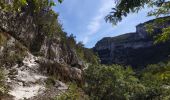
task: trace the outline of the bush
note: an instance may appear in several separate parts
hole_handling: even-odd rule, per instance
[[[141,84],[139,83],[140,81],[133,75],[135,74],[131,68],[130,67],[124,68],[122,66],[116,65],[109,66],[101,65],[92,65],[94,66],[90,66],[86,71],[86,80],[87,84],[85,88],[85,91],[88,93],[92,100],[109,100],[113,99],[118,100],[132,99],[132,100],[140,96],[140,94],[144,92],[145,91],[145,87]]]
[[[4,34],[0,32],[0,46],[4,44],[5,41],[6,43],[7,39],[4,35],[2,35]]]
[[[170,98],[170,94],[169,96],[170,92],[170,62],[166,63],[160,63],[152,65],[150,65],[145,69],[143,71],[141,75],[141,80],[142,84],[146,87],[146,93],[144,94],[147,99],[154,99],[165,100],[169,100]]]
[[[53,76],[49,76],[45,82],[46,84],[47,89],[48,88],[55,85],[56,78]]]
[[[89,100],[87,95],[85,95],[83,91],[75,84],[74,83],[70,83],[69,86],[69,87],[68,91],[67,91],[62,94],[58,96],[55,96],[57,97],[53,100]]]
[[[3,71],[0,67],[0,98],[1,100],[1,96],[5,95],[6,93],[7,95],[8,90],[7,86],[5,84],[5,76]]]
[[[0,62],[2,65],[7,64],[7,63],[11,65],[22,62],[24,58],[27,54],[27,50],[28,51],[22,44],[17,41],[13,44],[11,45],[5,45],[1,56],[0,57],[1,62]]]
[[[162,63],[151,65],[150,65],[145,69],[136,75],[130,67],[124,67],[117,65],[108,66],[104,65],[95,65],[89,66],[89,67],[85,72],[85,77],[87,84],[84,89],[89,96],[93,100],[113,100],[111,99],[118,100],[169,100],[170,98],[170,62],[166,63]]]

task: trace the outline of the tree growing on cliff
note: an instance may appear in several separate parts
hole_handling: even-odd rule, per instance
[[[54,1],[55,0],[15,0],[11,1],[7,0],[1,0],[0,3],[0,7],[1,11],[8,13],[13,13],[17,15],[17,17],[23,17],[24,20],[25,16],[32,16],[33,19],[37,29],[39,33],[45,33],[45,35],[50,36],[51,36],[55,33],[61,33],[62,29],[62,27],[60,23],[59,23],[57,19],[58,19],[58,14],[53,11],[52,8],[52,7],[56,5]],[[59,3],[63,2],[61,1],[63,0],[58,0]]]
[[[35,5],[30,5],[34,8],[30,8],[35,11],[35,12],[41,10],[41,8],[44,6],[48,6],[46,5],[50,6],[48,7],[55,6],[55,4],[54,0],[12,0],[14,1],[10,0],[1,0],[0,3],[0,8],[7,11],[14,11],[18,12],[21,11],[24,6],[30,6],[28,5],[33,4]],[[63,0],[56,0],[60,3],[62,3]]]
[[[157,17],[170,15],[170,1],[166,0],[115,0],[116,5],[115,8],[112,8],[112,12],[105,17],[106,21],[108,21],[113,24],[117,24],[119,22],[130,13],[136,13],[147,6],[155,9],[148,12],[148,16],[155,16]],[[168,40],[169,40],[170,36],[170,27],[165,27],[167,28],[163,28],[162,31],[164,33],[160,34],[159,33],[156,37],[155,35],[156,39],[156,42],[164,42]],[[162,22],[166,20],[159,20],[153,23],[153,25],[150,25],[150,29],[148,30],[153,30],[151,29],[155,27],[153,27],[155,23],[158,24],[162,24],[164,23]]]

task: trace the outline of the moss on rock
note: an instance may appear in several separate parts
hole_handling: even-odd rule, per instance
[[[0,46],[1,46],[7,41],[7,37],[6,37],[3,35],[5,34],[0,32]]]

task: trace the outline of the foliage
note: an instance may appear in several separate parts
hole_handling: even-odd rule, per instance
[[[92,49],[85,48],[82,42],[78,42],[80,43],[77,43],[76,48],[76,50],[79,56],[84,60],[89,63],[96,64],[100,63],[99,62],[99,59],[97,55],[97,54],[94,53]]]
[[[169,31],[170,33],[170,28],[168,24],[170,22],[170,18],[169,17],[165,17],[163,18],[158,18],[152,22],[151,23],[147,23],[145,26],[146,30],[149,34],[150,35],[154,37],[155,41],[154,40],[155,44],[157,43],[166,42],[169,40],[170,36]],[[160,29],[161,32],[160,33],[156,32],[153,31]]]
[[[4,35],[7,33],[0,33],[0,48],[2,45],[3,49],[0,57],[0,66],[6,64],[10,64],[7,66],[11,66],[17,62],[18,63],[22,62],[22,61],[26,55],[27,54],[27,50],[22,44],[17,41],[16,41],[11,44],[7,43],[11,40],[7,40],[8,39],[10,39],[6,36]],[[11,38],[12,41],[13,39]]]
[[[162,63],[151,65],[150,65],[145,69],[141,72],[136,75],[130,67],[123,68],[122,66],[116,65],[109,66],[103,65],[94,65],[89,67],[85,72],[85,77],[87,84],[84,89],[89,96],[93,100],[109,100],[113,99],[118,100],[169,100],[170,98],[169,94],[170,92],[170,62],[166,63]]]
[[[169,35],[170,29],[170,27],[166,27],[168,28],[163,28],[162,31],[163,33],[156,36],[156,40],[155,43],[165,42],[169,40],[170,38],[170,33]]]
[[[147,3],[148,7],[156,7],[156,9],[155,10],[148,13],[148,15],[152,16],[151,15],[157,16],[164,15],[166,14],[166,16],[169,12],[169,4],[168,0],[167,2],[164,0],[115,0],[116,6],[116,7],[111,9],[114,11],[110,12],[111,13],[107,16],[106,17],[106,21],[108,21],[114,24],[116,24],[121,21],[123,17],[126,17],[129,13],[133,13],[137,12],[143,8],[144,8],[144,7]]]
[[[2,34],[4,33],[0,33],[0,46],[4,45],[4,44],[7,40],[7,38]]]
[[[158,17],[163,15],[164,16],[169,15],[170,13],[169,14],[170,6],[170,2],[166,0],[150,0],[149,4],[148,2],[148,7],[155,7],[156,5],[156,9],[152,10],[149,12],[148,11],[148,16],[154,16]]]
[[[6,50],[6,46],[3,52],[3,57],[2,55],[3,58],[0,58],[1,59],[2,59],[2,62],[7,64],[7,63],[11,65],[16,63],[17,61],[18,63],[22,62],[22,61],[27,54],[27,49],[24,47],[22,47],[24,46],[19,43],[17,41],[16,44],[7,49]],[[13,52],[12,51],[12,50],[17,50]]]
[[[83,43],[81,42],[76,43],[76,39],[74,38],[76,38],[72,33],[71,35],[66,37],[66,44],[71,48],[75,49],[78,56],[79,57],[85,61],[89,63],[96,64],[100,63],[99,62],[99,57],[98,59],[97,54],[94,53],[92,49],[85,48]]]
[[[109,100],[114,98],[116,100],[135,99],[134,98],[139,96],[139,93],[142,93],[145,89],[145,88],[141,83],[140,85],[139,80],[133,75],[135,74],[130,67],[124,68],[122,66],[116,65],[109,66],[101,65],[92,65],[94,66],[90,66],[89,69],[86,70],[86,79],[87,85],[85,88],[86,92],[89,94],[92,99],[93,100]]]
[[[158,17],[162,16],[166,16],[170,14],[170,1],[162,0],[116,0],[116,7],[111,10],[113,10],[110,14],[106,16],[106,21],[108,21],[114,24],[117,24],[119,22],[130,13],[134,13],[139,11],[140,10],[146,6],[144,5],[149,5],[147,6],[155,9],[153,11],[152,9],[149,13],[148,11],[148,16],[154,16]],[[164,27],[162,30],[163,33],[158,35],[155,35],[155,39],[156,39],[155,43],[165,42],[165,41],[169,40],[170,36],[169,34],[170,32],[169,27]],[[153,31],[152,27],[153,28],[155,23],[153,24],[147,25],[148,29],[149,27],[148,31],[151,33]],[[157,23],[161,23],[167,21],[163,19],[159,20],[161,19],[157,20]]]
[[[71,48],[75,48],[76,44],[76,40],[75,39],[76,37],[72,34],[70,34],[67,38],[67,43]]]
[[[109,21],[113,23],[114,24],[119,23],[117,22],[121,21],[124,16],[126,17],[130,12],[138,12],[142,7],[143,9],[144,5],[150,0],[115,0],[116,6],[115,8],[112,8],[112,12],[110,12],[110,14],[106,16],[106,21]]]
[[[67,91],[64,93],[58,96],[56,96],[54,100],[88,100],[88,97],[85,95],[84,94],[82,90],[78,87],[77,86],[76,84],[72,83],[71,84],[70,82],[69,87],[68,91]]]
[[[166,63],[162,63],[151,65],[150,65],[145,69],[144,70],[141,75],[141,82],[146,88],[145,97],[148,99],[157,99],[166,100],[170,99],[169,92],[170,94],[170,87],[169,89],[170,83],[170,62]]]
[[[36,28],[40,36],[35,39],[38,42],[34,42],[37,44],[32,46],[31,45],[31,50],[35,52],[35,54],[39,54],[36,52],[39,51],[40,46],[43,38],[45,36],[43,35],[48,36],[53,39],[60,37],[61,41],[65,47],[66,48],[70,48],[77,50],[78,53],[77,53],[79,57],[87,61],[89,61],[93,63],[97,63],[96,57],[93,53],[93,51],[88,49],[84,48],[84,45],[80,43],[77,44],[75,38],[76,37],[72,34],[69,36],[65,36],[68,35],[64,32],[63,31],[62,25],[59,23],[58,18],[58,14],[56,13],[52,10],[52,6],[55,6],[54,0],[15,0],[11,3],[9,3],[4,1],[0,1],[0,6],[3,11],[8,12],[12,12],[15,14],[27,16],[32,16],[34,22],[36,26]],[[58,0],[58,2],[62,3],[62,0]],[[18,33],[20,33],[19,31]]]
[[[0,70],[0,99],[2,95],[3,96],[5,94],[7,94],[8,90],[7,86],[5,84],[5,78],[4,71],[1,67]]]
[[[53,36],[53,34],[61,32],[62,28],[61,27],[61,23],[60,25],[57,19],[58,19],[58,14],[55,13],[52,9],[53,6],[55,6],[55,2],[52,0],[19,0],[9,1],[4,0],[0,1],[0,9],[3,11],[7,13],[11,13],[11,12],[17,15],[18,16],[23,16],[25,19],[25,16],[32,16],[34,22],[39,33],[43,33],[48,36]],[[62,0],[58,0],[58,2],[62,3]]]
[[[2,9],[6,11],[10,11],[19,12],[23,9],[21,8],[25,6],[30,6],[28,5],[33,4],[32,6],[32,8],[33,6],[32,11],[37,12],[39,12],[43,6],[50,6],[48,7],[55,6],[56,5],[54,1],[52,0],[15,0],[13,1],[1,0],[0,3],[1,10]],[[63,0],[58,0],[59,3],[62,3]]]
[[[52,86],[56,85],[55,84],[56,77],[54,76],[49,76],[45,82],[46,83],[46,87],[49,88]]]

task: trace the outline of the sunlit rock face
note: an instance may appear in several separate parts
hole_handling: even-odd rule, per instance
[[[23,100],[24,98],[32,100],[42,100],[42,99],[38,97],[47,98],[43,100],[47,100],[52,97],[50,96],[55,96],[62,91],[60,89],[65,91],[67,89],[67,85],[61,82],[57,82],[60,86],[52,88],[52,90],[45,88],[44,81],[49,75],[54,76],[58,78],[62,81],[75,81],[80,84],[82,83],[83,77],[82,78],[84,63],[78,56],[75,50],[65,43],[61,39],[60,33],[56,33],[53,37],[49,37],[46,33],[38,28],[34,22],[33,16],[25,14],[24,12],[19,14],[9,13],[5,13],[0,9],[0,67],[6,68],[7,73],[6,74],[8,84],[11,88],[10,89],[9,94],[13,96],[13,99],[19,100]]]
[[[42,66],[37,62],[40,58],[37,56],[32,55],[31,52],[27,51],[29,50],[17,40],[6,33],[1,33],[0,31],[0,65],[5,71],[4,70],[5,78],[5,82],[6,84],[9,88],[9,93],[8,91],[9,96],[7,100],[23,100],[27,99],[31,100],[35,100],[37,99],[33,99],[36,98],[40,97],[36,100],[41,100],[43,97],[40,96],[46,95],[44,96],[48,99],[45,100],[47,100],[50,98],[54,98],[55,96],[64,92],[68,89],[67,85],[58,80],[56,80],[56,84],[58,84],[57,86],[53,86],[53,91],[49,90],[51,89],[46,88],[46,81],[48,77],[48,74],[46,74],[41,71],[40,70]],[[50,93],[54,92],[53,95],[48,95],[49,91]],[[0,98],[0,99],[5,100],[7,99]],[[57,67],[59,66],[54,66]]]
[[[70,65],[74,67],[80,68],[80,69],[84,67],[83,62],[79,58],[75,50],[64,45],[68,45],[66,44],[61,43],[60,38],[61,37],[52,38],[54,39],[48,39],[46,36],[45,39],[43,42],[43,44],[42,44],[39,52],[46,58],[55,62],[62,64],[66,64]]]
[[[155,20],[152,20],[145,23],[141,24],[139,24],[136,28],[136,32],[133,33],[129,33],[114,37],[108,37],[101,39],[103,40],[98,41],[94,48],[94,51],[97,52],[100,58],[102,64],[115,64],[130,65],[135,68],[137,67],[140,68],[140,67],[142,68],[148,64],[156,63],[164,59],[167,59],[170,52],[167,50],[170,50],[169,43],[169,42],[156,45],[154,45],[152,37],[148,35],[145,25],[149,23],[151,23]],[[160,27],[161,28],[166,27],[170,25],[168,21],[166,24],[165,22],[165,26],[158,26],[154,29],[154,33],[161,33]]]
[[[36,35],[38,35],[38,30],[37,30],[34,22],[32,17],[31,16],[27,16],[23,13],[19,15],[20,14],[6,13],[1,10],[0,13],[0,29],[7,32],[7,33],[11,35],[15,38],[21,41],[22,41],[22,43],[28,47],[31,47],[31,45],[34,40]]]
[[[26,54],[28,55],[24,58],[23,63],[23,64],[24,65],[20,66],[18,64],[14,66],[9,69],[5,69],[8,71],[7,75],[8,81],[7,81],[9,85],[12,89],[9,92],[10,95],[14,96],[14,99],[17,100],[23,99],[25,98],[27,99],[35,96],[39,94],[44,92],[45,90],[45,81],[47,77],[39,73],[38,68],[40,67],[38,63],[35,62],[36,58],[37,57],[35,57],[29,53]]]
[[[78,57],[75,50],[73,48],[69,48],[66,43],[61,42],[61,38],[59,34],[60,33],[55,34],[53,37],[49,37],[46,35],[48,34],[43,31],[38,29],[38,26],[34,23],[34,19],[35,20],[33,16],[25,14],[24,12],[20,14],[6,13],[5,13],[2,11],[0,11],[0,30],[4,31],[9,34],[28,48],[31,53],[40,55],[46,58],[54,61],[58,63],[64,63],[70,65],[74,67],[79,67],[79,68],[83,67],[83,63],[82,62]]]
[[[64,92],[68,89],[68,86],[60,81],[56,80],[55,85],[53,88],[54,93],[51,95],[47,94],[47,93],[52,91],[47,88],[45,83],[48,77],[48,76],[42,74],[39,70],[39,69],[41,66],[35,61],[39,58],[34,56],[28,52],[27,53],[27,54],[23,60],[21,65],[16,64],[15,66],[8,68],[5,67],[6,71],[6,76],[7,84],[11,89],[10,88],[9,93],[12,97],[11,100],[26,100],[24,99],[35,100],[37,97],[40,98],[36,100],[40,100],[44,98],[43,96],[46,95],[46,99],[53,98],[57,95]]]

